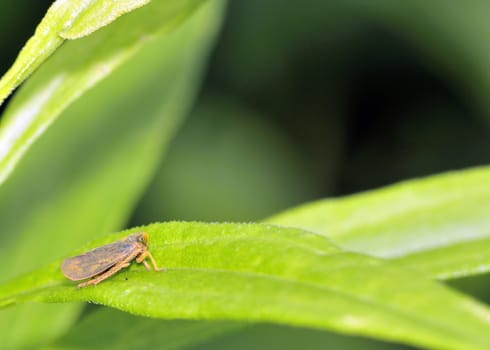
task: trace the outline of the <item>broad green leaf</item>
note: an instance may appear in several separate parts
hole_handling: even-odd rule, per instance
[[[81,1],[71,0],[56,0],[48,10],[45,16],[37,28],[33,36],[29,39],[11,68],[0,80],[0,105],[11,92],[17,87],[33,72],[67,39],[79,38],[89,34],[112,22],[120,16],[146,4],[152,0],[85,0]]]
[[[31,301],[48,302],[88,301],[109,306],[138,315],[170,319],[220,319],[262,321],[335,330],[339,332],[365,335],[440,349],[487,349],[490,345],[490,313],[486,306],[435,282],[422,278],[408,270],[399,269],[382,260],[344,251],[331,243],[325,237],[297,229],[258,224],[208,224],[176,222],[137,228],[107,237],[92,244],[86,249],[104,244],[137,231],[146,230],[151,236],[150,250],[158,262],[169,269],[165,272],[148,271],[143,267],[135,264],[95,287],[78,289],[75,284],[62,276],[60,269],[61,261],[57,261],[0,287],[0,306]]]
[[[352,350],[409,350],[414,348],[397,344],[389,343],[363,337],[348,336],[340,334],[317,329],[294,327],[270,324],[257,324],[259,325],[250,326],[238,331],[233,332],[227,336],[224,334],[206,341],[201,344],[191,347],[192,350],[226,350],[230,349],[237,350],[261,349],[276,350],[323,350],[327,349]]]
[[[167,321],[135,316],[108,308],[104,308],[90,314],[79,322],[74,329],[70,330],[64,337],[51,345],[42,349],[46,350],[65,349],[109,349],[128,350],[151,349],[171,350],[188,348],[224,334],[233,334],[244,326],[238,323],[221,321]]]
[[[484,238],[465,242],[461,242],[438,248],[426,250],[399,258],[392,260],[400,266],[420,270],[434,278],[445,280],[466,277],[490,272],[490,238]]]
[[[486,272],[490,269],[487,239],[490,235],[490,188],[489,184],[490,168],[483,167],[462,171],[429,177],[425,179],[408,181],[382,189],[337,199],[329,199],[309,204],[290,210],[271,218],[268,222],[307,229],[327,236],[345,248],[383,258],[398,259],[405,266],[414,266],[436,278],[452,278]]]
[[[68,1],[68,17],[63,15],[63,26],[59,28],[58,35],[65,39],[77,39],[85,36],[109,24],[122,15],[132,11],[147,4],[153,0],[86,0],[82,1]],[[54,5],[60,1],[58,0]]]
[[[204,0],[171,0],[167,1],[155,1],[137,11],[122,17],[112,24],[83,39],[66,43],[67,48],[54,55],[43,66],[36,75],[31,78],[23,88],[24,96],[29,95],[29,99],[16,99],[4,116],[0,125],[0,185],[6,179],[24,153],[39,136],[53,123],[63,110],[86,91],[110,74],[123,63],[144,47],[147,42],[159,37],[178,25],[196,9]],[[16,68],[13,73],[9,73],[4,77],[6,89],[0,85],[0,98],[12,88],[7,86],[18,84],[17,71],[21,68]],[[42,48],[48,50],[48,43],[40,42]],[[97,2],[93,2],[93,11],[98,8]],[[69,3],[75,9],[74,1]],[[91,11],[85,15],[91,18]],[[38,31],[45,32],[42,26]],[[25,55],[31,55],[29,49]],[[13,78],[15,83],[9,83]],[[29,67],[34,65],[30,62]]]
[[[211,349],[266,349],[296,350],[300,348],[304,350],[331,349],[370,350],[401,350],[400,345],[381,342],[362,337],[346,336],[322,330],[266,324],[254,324],[223,321],[180,321],[155,319],[140,317],[108,308],[102,308],[86,316],[65,335],[43,350],[97,349],[95,350],[112,349],[124,350],[157,349],[165,350],[188,349],[200,350]]]
[[[171,136],[191,103],[198,84],[206,53],[219,24],[223,2],[211,0],[171,35],[155,37],[155,40],[146,41],[142,50],[123,66],[64,111],[63,115],[28,151],[10,178],[0,188],[0,219],[2,223],[0,238],[0,263],[10,268],[3,270],[0,280],[5,280],[34,269],[104,232],[121,229],[152,175]],[[80,308],[74,305],[28,305],[0,312],[0,333],[2,337],[2,347],[10,348],[31,346],[57,335],[69,327]],[[12,105],[25,103],[33,98],[28,89],[22,89],[15,97]],[[83,39],[63,46],[55,55],[69,56],[65,51],[78,52],[77,45],[83,45]],[[33,77],[39,74],[48,75],[40,70]],[[49,317],[50,322],[41,322]]]

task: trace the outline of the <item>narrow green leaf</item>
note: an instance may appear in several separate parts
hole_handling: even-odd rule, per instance
[[[432,249],[410,254],[400,258],[392,260],[402,267],[416,269],[438,279],[445,280],[466,277],[490,272],[490,238],[485,238],[465,242],[461,242],[438,248]]]
[[[0,105],[11,92],[17,87],[33,72],[63,43],[64,39],[80,38],[91,33],[112,22],[120,16],[146,4],[152,0],[123,0],[119,1],[107,0],[86,0],[82,1],[70,0],[56,0],[48,10],[45,16],[37,28],[34,35],[30,38],[20,53],[13,65],[0,81]]]
[[[436,278],[452,278],[477,274],[489,271],[490,263],[487,239],[490,235],[490,172],[489,166],[434,176],[424,179],[404,182],[383,189],[337,199],[325,200],[309,204],[290,210],[271,218],[268,222],[307,229],[328,236],[344,248],[379,257],[397,259],[405,266],[413,266]]]
[[[226,350],[230,349],[237,350],[262,349],[275,350],[328,350],[332,349],[347,350],[413,350],[413,348],[394,343],[389,343],[363,337],[348,336],[323,330],[317,329],[295,327],[273,324],[256,324],[234,332],[227,336],[224,334],[204,342],[191,348],[193,350]]]
[[[118,67],[141,49],[150,40],[154,40],[175,27],[191,14],[204,0],[171,0],[167,1],[155,1],[137,11],[122,17],[111,25],[83,39],[66,43],[67,48],[52,56],[39,71],[21,90],[31,98],[23,100],[16,99],[9,107],[0,124],[0,184],[4,182],[23,154],[38,137],[55,121],[62,111],[85,92],[110,74]],[[0,83],[0,100],[33,70],[29,68],[19,68],[14,64],[15,69],[4,77],[5,83]],[[62,40],[58,38],[55,44],[42,42],[35,45],[49,51],[49,45],[59,46]],[[18,65],[32,67],[39,64],[23,62],[27,59],[22,59]],[[92,2],[93,6],[87,16],[91,16],[93,10],[98,8],[97,2]],[[44,33],[48,24],[43,24],[38,31]],[[24,55],[33,56],[30,46]],[[71,5],[69,13],[73,12],[74,3],[69,1]],[[20,74],[24,69],[27,73]],[[41,49],[35,47],[36,52]]]
[[[215,321],[167,321],[135,316],[112,309],[105,308],[91,313],[80,322],[61,339],[49,346],[42,349],[46,350],[65,349],[109,349],[128,350],[151,349],[170,350],[187,348],[224,334],[232,334],[245,326],[235,322]]]
[[[99,246],[136,231],[147,230],[151,236],[150,250],[159,263],[168,267],[166,272],[148,271],[136,264],[95,287],[78,289],[75,284],[62,276],[59,261],[0,287],[0,306],[30,301],[51,302],[86,301],[102,304],[139,315],[161,318],[220,319],[263,321],[336,330],[345,333],[360,334],[440,349],[487,349],[490,345],[490,312],[485,306],[440,284],[422,278],[411,272],[396,268],[384,261],[358,254],[346,252],[332,245],[325,237],[296,229],[257,224],[223,224],[167,223],[138,228],[105,238],[87,247]]]
[[[84,0],[83,2],[77,1],[64,1],[70,4],[70,17],[67,21],[65,20],[59,32],[59,36],[65,39],[77,39],[90,34],[99,29],[109,24],[122,15],[132,11],[149,3],[152,0]]]
[[[152,176],[171,137],[190,106],[199,83],[200,75],[209,47],[219,26],[223,1],[209,1],[170,35],[157,37],[144,43],[144,47],[120,68],[65,110],[60,118],[26,153],[10,178],[0,188],[0,219],[2,226],[0,237],[0,265],[9,267],[0,274],[0,282],[35,269],[105,232],[121,229]],[[78,312],[78,305],[40,305],[22,305],[0,312],[1,348],[16,348],[37,347],[46,340],[57,336],[71,325]],[[66,58],[73,49],[72,55],[76,55],[78,46],[84,44],[82,40],[68,43],[57,52]],[[15,97],[13,103],[24,103],[33,99],[28,89],[22,89]]]
[[[184,349],[204,350],[235,349],[262,349],[301,350],[337,349],[360,350],[402,350],[399,344],[388,343],[362,337],[347,336],[317,329],[294,327],[272,324],[255,324],[226,321],[183,321],[153,319],[131,315],[114,309],[103,307],[87,315],[66,334],[44,350],[76,350],[87,349],[100,350],[109,349],[128,350],[151,349],[171,350]]]

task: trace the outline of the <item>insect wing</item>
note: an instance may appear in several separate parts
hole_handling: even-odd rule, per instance
[[[113,266],[118,262],[122,260],[133,252],[134,248],[133,244],[125,242],[116,242],[92,250],[86,253],[70,258],[66,259],[63,263],[61,268],[64,275],[68,278],[75,281],[92,277],[99,274]]]

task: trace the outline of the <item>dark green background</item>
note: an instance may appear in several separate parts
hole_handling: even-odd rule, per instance
[[[490,3],[485,1],[458,2],[454,1],[352,1],[236,0],[230,2],[224,26],[211,59],[197,104],[179,132],[128,226],[166,220],[248,221],[261,219],[293,205],[319,198],[343,195],[378,187],[402,180],[477,165],[488,164],[490,157],[489,136],[490,44]],[[268,339],[268,348],[325,348],[329,341],[341,348],[380,348],[380,343],[331,336],[327,333],[268,326],[253,328],[236,337],[231,335],[208,344],[203,348],[250,348]],[[3,1],[0,5],[0,72],[5,73],[52,1],[24,1]],[[479,281],[457,282],[463,288],[479,288]]]

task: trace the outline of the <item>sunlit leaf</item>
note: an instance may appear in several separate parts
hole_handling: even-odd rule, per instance
[[[142,266],[135,265],[96,286],[79,289],[61,274],[59,261],[0,287],[0,306],[29,301],[50,302],[87,301],[114,307],[134,314],[159,318],[220,319],[262,321],[335,330],[341,332],[366,335],[440,349],[487,349],[490,345],[490,312],[485,306],[463,295],[408,271],[396,268],[381,260],[341,250],[329,242],[325,237],[299,230],[258,224],[223,224],[167,223],[138,228],[111,236],[90,245],[98,246],[137,231],[146,230],[151,236],[150,250],[160,264],[168,267],[166,272],[148,271]]]
[[[1,281],[34,269],[105,232],[121,229],[152,176],[171,137],[191,104],[199,82],[207,51],[220,22],[222,2],[213,0],[203,7],[177,30],[166,36],[160,36],[145,42],[143,49],[124,65],[65,110],[59,119],[26,153],[10,178],[0,188],[0,219],[2,226],[0,237],[0,262],[9,268],[4,269],[0,277]],[[80,307],[74,305],[24,305],[0,312],[0,332],[3,346],[8,348],[33,346],[57,335],[71,325]],[[84,40],[67,43],[58,52],[63,55],[64,50],[78,52],[77,46]],[[21,103],[32,98],[29,89],[23,89],[15,98]],[[52,67],[54,75],[60,73]],[[49,317],[50,322],[42,321]]]
[[[85,0],[81,1],[71,0],[59,0],[54,2],[37,28],[35,33],[26,44],[11,68],[0,80],[0,105],[10,93],[26,79],[33,72],[63,43],[66,38],[78,38],[90,34],[113,21],[122,15],[146,4],[152,0]]]
[[[57,119],[61,112],[86,91],[111,73],[118,67],[144,47],[147,42],[155,39],[181,23],[183,19],[192,14],[203,0],[156,1],[132,13],[122,17],[111,25],[83,39],[69,42],[46,62],[36,75],[32,77],[22,90],[22,98],[15,99],[3,117],[0,127],[0,185],[6,179],[24,153],[39,136]],[[5,76],[0,84],[0,100],[25,77],[16,78],[19,70],[30,72],[25,69],[16,68]],[[49,52],[49,44],[42,41],[37,45]],[[21,58],[17,63],[21,66],[33,67],[34,63],[25,64]],[[24,55],[32,56],[29,48]],[[56,47],[61,43],[58,37]],[[48,31],[40,28],[41,32]]]
[[[421,270],[436,278],[451,278],[487,272],[490,268],[490,258],[487,241],[490,236],[490,175],[490,168],[484,167],[434,176],[425,179],[408,181],[378,190],[336,199],[330,199],[308,204],[285,212],[267,220],[272,223],[308,229],[329,237],[345,248],[379,257],[397,259],[405,266],[412,266]]]

